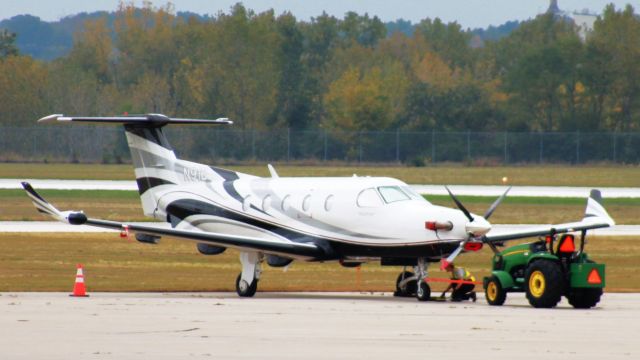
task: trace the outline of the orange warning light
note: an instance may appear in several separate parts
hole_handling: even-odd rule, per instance
[[[592,284],[601,284],[602,282],[601,276],[600,275],[596,268],[593,268],[590,272],[587,278],[587,283]]]

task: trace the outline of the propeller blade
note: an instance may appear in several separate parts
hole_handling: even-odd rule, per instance
[[[485,213],[483,217],[488,220],[489,218],[499,205],[504,199],[507,195],[510,190],[511,190],[512,186],[508,186],[510,187],[495,201]]]
[[[454,250],[441,264],[441,270],[444,270],[449,264],[453,263],[455,259],[462,251],[467,242],[471,239],[470,238],[469,236],[468,238],[460,243],[459,247]]]
[[[464,206],[450,190],[446,185],[445,188],[446,189],[458,208],[458,209],[462,211],[469,220],[471,222],[475,221],[474,220],[470,213]]]

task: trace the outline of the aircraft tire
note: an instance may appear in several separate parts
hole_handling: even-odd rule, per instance
[[[416,298],[420,301],[426,301],[430,300],[431,294],[431,290],[429,286],[426,282],[422,281],[421,281],[418,286],[419,286],[416,292]]]
[[[411,297],[415,295],[416,291],[416,287],[417,281],[409,281],[405,286],[401,288],[399,284],[404,279],[408,277],[413,277],[414,273],[407,271],[405,271],[400,273],[397,279],[396,284],[396,291],[394,292],[394,296],[399,297]]]
[[[245,281],[241,278],[242,274],[239,274],[236,280],[236,290],[237,294],[241,297],[253,297],[257,291],[258,280],[254,278],[254,279],[250,285],[247,285]]]
[[[529,265],[526,271],[525,278],[526,297],[531,305],[536,308],[552,308],[556,306],[561,299],[563,292],[565,282],[560,265],[555,262],[547,260],[538,260]]]

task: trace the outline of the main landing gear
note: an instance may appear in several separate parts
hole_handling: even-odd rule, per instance
[[[241,297],[253,297],[257,291],[259,279],[262,271],[261,264],[264,259],[264,254],[252,252],[240,252],[240,259],[242,266],[242,271],[238,276],[236,280],[236,292]]]
[[[428,284],[424,280],[428,273],[427,268],[428,266],[424,258],[420,258],[417,265],[414,268],[414,272],[407,271],[405,267],[398,277],[396,283],[396,291],[394,292],[394,296],[401,297],[410,297],[415,296],[420,301],[426,301],[430,299],[431,294],[431,290]]]

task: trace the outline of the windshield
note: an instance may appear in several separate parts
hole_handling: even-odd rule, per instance
[[[403,186],[400,188],[414,200],[423,201],[430,204],[423,196],[416,192],[409,186]]]
[[[390,203],[399,201],[403,201],[410,200],[410,196],[405,193],[400,187],[396,186],[383,186],[377,188],[386,203]]]

